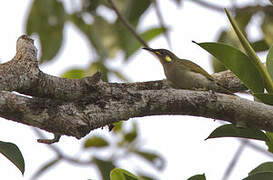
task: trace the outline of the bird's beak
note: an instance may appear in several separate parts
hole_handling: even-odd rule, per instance
[[[155,50],[151,48],[147,47],[145,47],[141,49],[144,49],[153,53],[155,53]]]

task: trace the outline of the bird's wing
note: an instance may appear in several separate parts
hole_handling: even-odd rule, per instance
[[[203,68],[196,64],[191,61],[184,59],[182,60],[186,67],[190,69],[191,71],[202,74],[203,75],[209,79],[212,80],[214,80],[214,78],[203,69]],[[182,64],[180,63],[179,63],[180,65]]]

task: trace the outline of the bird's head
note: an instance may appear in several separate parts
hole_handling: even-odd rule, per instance
[[[162,65],[171,64],[175,62],[178,58],[177,56],[168,50],[164,49],[153,49],[148,47],[144,47],[146,48],[142,48],[144,49],[151,52],[152,54],[156,55],[156,56],[160,61]]]

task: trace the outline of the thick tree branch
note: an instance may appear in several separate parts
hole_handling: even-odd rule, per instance
[[[250,127],[271,131],[273,131],[273,107],[268,105],[243,99],[239,97],[216,93],[203,91],[178,90],[170,88],[167,84],[166,80],[160,81],[141,82],[133,83],[106,83],[101,81],[99,74],[78,80],[61,78],[50,76],[40,71],[38,67],[36,50],[31,39],[26,36],[21,36],[17,42],[17,52],[15,57],[9,62],[0,65],[0,117],[1,117],[24,124],[34,126],[56,134],[73,136],[80,139],[92,130],[106,125],[111,123],[129,119],[135,117],[140,117],[152,115],[187,115],[200,116],[227,121],[236,124],[244,124]],[[247,89],[240,82],[231,72],[229,71],[213,75],[232,91],[242,91]],[[26,95],[31,95],[32,97],[17,94],[10,91],[16,91]]]

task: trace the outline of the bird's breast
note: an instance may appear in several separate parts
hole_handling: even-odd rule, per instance
[[[202,75],[202,74],[176,67],[176,66],[165,67],[164,69],[166,77],[172,87],[179,89],[201,89],[205,88],[205,89],[213,82],[206,77]]]

